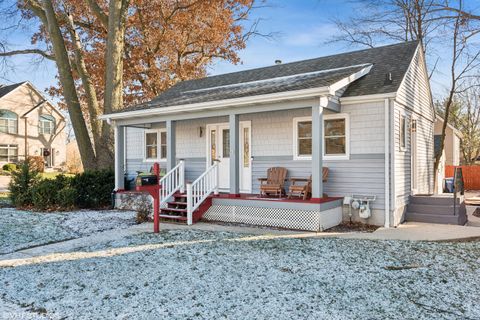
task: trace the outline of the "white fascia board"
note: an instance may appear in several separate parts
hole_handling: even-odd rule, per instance
[[[391,92],[389,93],[376,94],[366,95],[357,96],[345,97],[341,97],[340,100],[341,104],[350,104],[361,103],[377,101],[382,101],[387,98],[391,99],[395,98],[397,93],[395,92]]]
[[[150,109],[136,110],[110,114],[100,116],[99,119],[104,120],[126,119],[136,117],[155,115],[162,115],[180,113],[207,110],[211,110],[234,106],[242,106],[268,103],[291,99],[300,99],[320,96],[329,94],[329,87],[321,87],[317,88],[314,88],[260,95],[206,102],[180,105],[170,107],[152,108]]]
[[[335,95],[336,91],[346,86],[360,78],[369,73],[373,65],[371,64],[363,68],[357,72],[349,76],[344,78],[337,82],[329,86],[329,92],[331,95]]]

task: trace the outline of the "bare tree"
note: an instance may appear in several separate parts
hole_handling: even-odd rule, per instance
[[[402,41],[417,40],[421,42],[428,61],[430,59],[430,77],[435,73],[440,57],[433,49],[434,44],[441,43],[443,53],[446,48],[450,48],[450,60],[448,64],[449,82],[447,86],[447,93],[444,102],[444,120],[440,149],[444,149],[445,134],[455,96],[468,88],[466,84],[472,77],[478,76],[480,51],[474,40],[480,29],[478,23],[480,16],[465,9],[463,0],[452,1],[444,0],[358,0],[356,2],[362,10],[356,11],[356,15],[345,22],[337,19],[336,23],[343,34],[334,37],[331,41],[341,42],[372,47],[379,43],[390,41]],[[435,156],[434,171],[438,170],[441,152]]]

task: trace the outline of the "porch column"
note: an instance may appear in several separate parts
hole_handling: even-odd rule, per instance
[[[312,199],[319,199],[323,197],[323,182],[322,178],[323,156],[323,105],[324,101],[323,100],[328,98],[321,97],[319,105],[313,106],[312,109],[312,177]]]
[[[230,114],[229,119],[229,124],[230,146],[230,194],[239,195],[239,133],[239,116],[236,114]]]
[[[166,122],[166,127],[167,133],[166,131],[167,141],[167,172],[174,168],[176,164],[176,121],[168,120]]]
[[[114,162],[115,166],[115,189],[116,191],[125,189],[124,183],[125,165],[125,127],[116,125],[114,127],[114,140],[115,158]]]

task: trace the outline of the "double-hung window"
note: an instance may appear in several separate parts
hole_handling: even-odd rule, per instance
[[[0,146],[0,162],[10,162],[8,163],[14,162],[18,162],[18,145],[11,145],[3,144],[1,145]]]
[[[158,130],[146,130],[144,140],[144,155],[145,161],[162,161],[166,160],[167,154],[167,143],[166,130],[162,129]]]
[[[18,118],[17,114],[9,110],[1,109],[0,110],[0,133],[18,134]]]
[[[54,134],[55,132],[55,119],[54,117],[50,115],[42,114],[39,119],[39,134]]]
[[[349,121],[348,114],[333,114],[331,115],[324,115],[323,132],[322,142],[323,146],[323,159],[349,159]],[[312,122],[310,117],[303,118],[294,118],[294,159],[299,160],[310,160],[311,158],[313,145],[312,144]]]

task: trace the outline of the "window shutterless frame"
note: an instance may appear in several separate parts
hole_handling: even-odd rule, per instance
[[[146,129],[144,130],[143,141],[143,160],[146,162],[154,162],[158,161],[163,162],[167,160],[166,157],[166,136],[165,139],[164,138],[165,142],[163,145],[162,133],[166,135],[166,129],[162,128],[163,129]],[[156,153],[157,157],[153,158],[148,158],[147,155],[147,134],[152,134],[152,133],[156,134]]]
[[[350,126],[349,115],[345,113],[339,114],[324,114],[323,117],[324,122],[323,125],[322,141],[323,151],[322,150],[324,160],[348,160],[350,153]],[[325,144],[326,146],[325,137],[325,122],[329,120],[333,120],[336,119],[343,119],[345,122],[345,131],[344,135],[334,137],[345,137],[345,154],[326,154]],[[311,155],[303,155],[299,154],[299,146],[298,125],[299,123],[309,121],[311,122],[311,117],[297,117],[293,119],[293,156],[294,160],[311,160]],[[333,136],[330,138],[334,138]]]
[[[408,127],[407,114],[404,112],[400,111],[399,114],[399,150],[403,152],[407,150],[407,141]]]

